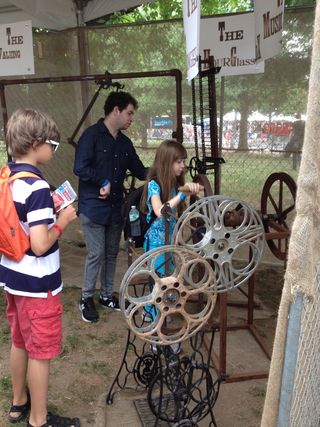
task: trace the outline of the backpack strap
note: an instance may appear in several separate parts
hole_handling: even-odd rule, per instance
[[[15,180],[16,179],[23,178],[32,177],[40,179],[39,175],[37,175],[31,172],[21,171],[22,172],[18,172],[8,178],[8,182],[11,182]]]

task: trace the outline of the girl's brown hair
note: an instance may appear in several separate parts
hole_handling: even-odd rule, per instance
[[[148,188],[148,183],[153,179],[157,181],[161,189],[161,201],[164,203],[172,198],[172,189],[184,185],[184,174],[177,176],[174,174],[173,167],[173,163],[179,159],[187,159],[187,153],[185,147],[180,143],[174,140],[164,140],[159,146],[156,152],[155,158],[152,166],[149,170],[143,193],[141,199],[140,208],[142,212],[147,212],[147,206],[146,204]]]
[[[28,153],[33,144],[40,145],[49,139],[60,142],[60,134],[56,123],[44,113],[31,109],[18,109],[10,117],[7,124],[6,137],[6,141],[8,149],[8,153],[15,158],[18,158]]]

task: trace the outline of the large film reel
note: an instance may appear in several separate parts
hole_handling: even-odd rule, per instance
[[[224,292],[239,286],[247,280],[257,268],[262,255],[264,240],[264,228],[260,216],[255,210],[243,201],[220,195],[204,197],[197,201],[184,211],[177,223],[173,233],[172,243],[179,245],[196,252],[210,262],[213,267],[216,279],[218,292]]]
[[[209,263],[197,253],[188,249],[171,245],[149,251],[138,258],[129,268],[123,278],[120,288],[120,302],[121,308],[130,329],[140,338],[154,344],[167,345],[183,341],[200,330],[209,319],[215,305],[216,295],[215,276]],[[201,304],[193,304],[200,296]]]

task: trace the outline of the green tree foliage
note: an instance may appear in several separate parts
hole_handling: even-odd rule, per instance
[[[90,32],[90,55],[92,72],[103,74],[106,70],[111,73],[135,72],[164,70],[168,70],[176,68],[185,70],[185,55],[183,42],[184,38],[182,24],[176,21],[174,24],[158,23],[156,29],[154,25],[128,26],[114,26],[105,31],[98,30]],[[135,121],[131,131],[143,135],[142,144],[146,143],[146,129],[150,127],[150,119],[155,116],[168,115],[176,116],[175,82],[173,77],[149,78],[125,80],[125,89],[136,95],[141,106],[137,111]]]
[[[315,6],[316,2],[315,0],[285,0],[285,6],[288,7],[302,7]]]
[[[127,23],[148,21],[157,20],[165,20],[178,18],[182,18],[182,0],[159,0],[154,2],[145,4],[135,9],[130,13],[116,13],[109,19],[107,23]],[[240,12],[252,10],[253,5],[251,0],[227,0],[223,1],[217,0],[201,0],[201,16],[207,15],[229,13]]]
[[[274,113],[291,114],[297,111],[305,112],[308,82],[312,33],[314,16],[313,9],[302,9],[297,13],[286,10],[283,38],[284,47],[279,55],[265,62],[265,73],[257,75],[226,77],[225,82],[225,111],[236,110],[242,113],[240,148],[247,148],[247,117],[253,111],[269,114]],[[178,68],[183,72],[183,113],[192,115],[190,88],[185,79],[186,74],[185,51],[183,28],[181,20],[153,24],[147,22],[143,25],[121,26],[123,25],[111,26],[107,31],[91,30],[89,34],[91,67],[93,73],[108,71],[112,73],[123,72],[160,70]],[[175,96],[173,80],[167,79],[146,79],[126,82],[126,88],[136,95],[143,108],[139,109],[135,123],[137,133],[149,126],[151,117],[164,114],[175,115]],[[181,16],[181,0],[161,0],[140,7],[130,14],[131,18],[139,20],[144,12],[143,20],[173,17]],[[234,1],[202,0],[202,14],[223,13],[227,9],[235,11],[250,9],[251,1]],[[217,76],[217,94],[219,99],[221,77]],[[299,5],[309,5],[310,1],[300,1]],[[119,15],[116,19],[125,20],[125,15]],[[286,1],[286,5],[293,5],[293,1]]]
[[[239,148],[247,149],[247,118],[253,110],[269,115],[274,112],[287,115],[297,112],[305,113],[307,98],[313,24],[314,17],[313,13],[300,11],[300,13],[285,12],[285,19],[283,35],[283,48],[279,55],[265,61],[265,73],[247,76],[234,76],[226,79],[225,98],[226,111],[234,109],[241,112],[240,135]]]
[[[182,0],[157,0],[155,2],[144,4],[128,13],[124,12],[119,12],[114,14],[107,20],[101,19],[100,24],[111,24],[141,22],[159,20],[164,20],[182,18]],[[244,12],[253,10],[254,0],[201,0],[201,16],[219,14]],[[308,6],[315,6],[315,0],[285,0],[285,7]]]

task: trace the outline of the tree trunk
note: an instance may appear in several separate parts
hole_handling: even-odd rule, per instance
[[[247,96],[243,95],[242,95],[240,103],[240,108],[241,118],[240,122],[239,139],[239,144],[238,148],[242,150],[247,150],[248,148],[247,133],[247,127],[249,112],[249,101]]]
[[[148,125],[145,121],[143,124],[141,138],[141,144],[144,148],[148,147],[148,138],[147,133]]]

